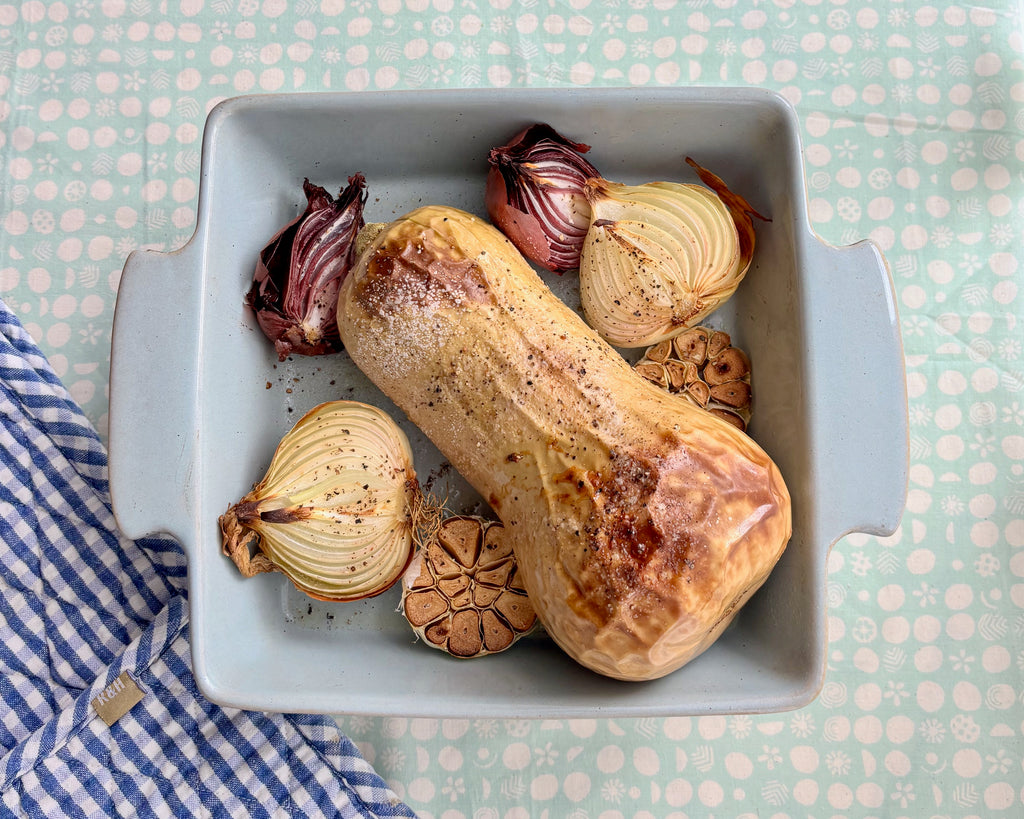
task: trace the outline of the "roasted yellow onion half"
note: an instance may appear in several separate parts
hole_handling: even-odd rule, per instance
[[[591,207],[591,223],[582,248],[579,274],[582,310],[588,323],[612,345],[629,348],[651,346],[699,323],[733,294],[750,266],[755,241],[751,215],[757,215],[745,200],[729,192],[721,180],[690,161],[708,186],[664,181],[631,186],[597,178],[588,180],[584,188]]]
[[[270,570],[284,573],[298,589],[314,598],[329,601],[355,600],[380,594],[398,581],[412,557],[418,516],[424,508],[407,437],[388,415],[372,405],[350,401],[334,401],[317,406],[300,419],[280,442],[264,479],[220,517],[224,551],[247,578]]]

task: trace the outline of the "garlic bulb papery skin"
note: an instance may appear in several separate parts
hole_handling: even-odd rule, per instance
[[[625,348],[644,347],[675,336],[707,316],[733,294],[749,267],[751,255],[742,252],[738,230],[731,212],[718,195],[701,185],[670,182],[655,182],[633,186],[593,178],[585,187],[591,206],[591,224],[583,245],[580,266],[581,305],[587,322],[611,344]]]
[[[273,570],[285,574],[299,590],[321,601],[349,601],[374,596],[390,588],[399,579],[412,558],[417,514],[422,507],[422,496],[415,475],[411,447],[405,434],[386,413],[370,405],[349,400],[324,403],[307,413],[282,439],[265,476],[254,489],[220,517],[224,551],[246,577]]]

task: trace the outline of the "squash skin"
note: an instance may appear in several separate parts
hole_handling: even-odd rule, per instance
[[[339,297],[338,322],[343,345],[359,368],[409,416],[488,502],[507,529],[529,596],[545,629],[565,652],[592,671],[623,680],[651,680],[677,669],[709,647],[775,566],[791,535],[790,496],[778,468],[754,441],[725,422],[652,385],[555,296],[509,241],[486,221],[454,208],[431,206],[415,210],[391,224],[376,238],[347,277]]]

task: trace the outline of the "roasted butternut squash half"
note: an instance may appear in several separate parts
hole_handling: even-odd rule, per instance
[[[648,680],[667,674],[699,655],[720,635],[740,607],[762,585],[783,552],[791,533],[790,494],[776,465],[754,441],[728,423],[646,381],[551,291],[510,242],[484,220],[451,207],[421,207],[392,223],[375,238],[346,279],[339,297],[338,322],[343,345],[359,368],[410,417],[489,503],[506,528],[529,598],[549,635],[575,660],[598,673],[625,680]]]

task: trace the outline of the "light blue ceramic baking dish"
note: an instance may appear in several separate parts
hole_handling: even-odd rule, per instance
[[[125,265],[116,307],[111,371],[110,476],[116,518],[129,537],[164,531],[179,539],[187,552],[195,676],[204,694],[218,703],[250,709],[408,715],[536,717],[648,716],[779,711],[812,701],[824,679],[826,648],[826,558],[833,543],[849,531],[887,535],[897,527],[904,506],[908,465],[904,366],[891,278],[881,252],[868,242],[838,249],[817,239],[808,222],[798,120],[783,98],[757,89],[679,89],[414,92],[246,97],[225,101],[212,112],[205,131],[197,231],[186,247],[174,253],[135,252]],[[487,150],[534,121],[545,121],[572,138],[593,144],[592,159],[608,178],[636,183],[658,179],[694,180],[683,160],[688,155],[719,174],[773,221],[759,226],[755,262],[736,296],[710,319],[752,355],[756,411],[750,432],[778,462],[793,495],[794,534],[776,570],[719,641],[698,659],[666,678],[643,684],[615,682],[578,667],[542,636],[527,639],[505,654],[461,662],[418,644],[397,609],[397,591],[353,605],[311,602],[277,574],[244,580],[220,550],[218,516],[262,476],[279,439],[310,406],[342,396],[377,403],[403,422],[414,444],[420,477],[442,474],[440,454],[342,355],[279,362],[244,303],[258,251],[274,232],[301,210],[303,177],[336,190],[357,170],[369,183],[368,221],[387,221],[423,203],[449,204],[482,214]],[[472,491],[449,473],[452,506],[484,509]],[[574,276],[546,277],[560,296],[577,305]]]

